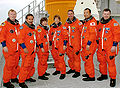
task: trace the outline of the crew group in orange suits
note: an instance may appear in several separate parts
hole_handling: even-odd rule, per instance
[[[50,47],[53,58],[55,62],[54,67],[55,65],[56,71],[52,74],[55,75],[60,74],[61,71],[61,74],[60,79],[64,79],[66,75],[65,76],[66,72],[66,67],[64,59],[64,56],[65,52],[68,39],[68,32],[67,28],[63,25],[62,24],[60,21],[60,19],[61,19],[59,15],[55,15],[54,18],[55,23],[54,21],[53,25],[52,23],[50,28],[49,35]]]
[[[95,81],[95,72],[93,60],[93,56],[96,51],[97,47],[98,48],[97,53],[97,59],[100,64],[99,65],[99,69],[101,74],[102,75],[96,79],[100,81],[108,79],[107,69],[107,65],[108,63],[108,68],[110,79],[110,85],[111,87],[115,87],[116,83],[116,77],[117,73],[116,70],[115,57],[116,57],[118,53],[117,49],[118,49],[119,36],[120,32],[120,27],[118,22],[111,17],[111,10],[109,9],[104,9],[103,12],[103,16],[97,26],[97,20],[91,15],[91,11],[89,8],[85,8],[87,9],[84,9],[84,15],[85,19],[80,21],[74,16],[74,11],[72,10],[68,10],[67,15],[68,13],[68,18],[63,26],[61,19],[59,15],[55,15],[54,18],[54,23],[52,24],[51,25],[49,29],[48,24],[48,20],[45,16],[40,19],[40,24],[38,25],[36,29],[35,30],[35,25],[33,24],[34,16],[31,14],[27,14],[25,18],[25,22],[20,26],[20,25],[17,19],[16,21],[16,11],[12,9],[8,12],[8,18],[5,22],[4,21],[0,27],[0,41],[2,45],[3,49],[3,53],[5,60],[5,64],[3,72],[3,86],[9,88],[15,88],[13,84],[11,82],[15,83],[13,82],[19,83],[20,88],[28,88],[28,87],[25,82],[29,81],[30,82],[36,82],[36,80],[32,78],[35,72],[34,61],[35,63],[35,53],[37,53],[38,59],[38,68],[37,66],[38,73],[38,79],[44,80],[48,80],[48,76],[51,74],[46,72],[48,67],[47,61],[49,56],[49,51],[51,51],[51,53],[55,62],[54,66],[55,66],[56,70],[55,71],[52,75],[54,75],[61,74],[59,78],[59,79],[63,80],[66,76],[66,74],[69,74],[74,73],[71,77],[76,78],[80,76],[81,66],[81,58],[84,62],[85,74],[81,75],[85,78],[81,79],[84,81]],[[64,59],[65,53],[69,58],[68,62],[70,69],[66,72],[66,65]],[[18,65],[20,56],[21,56],[22,60],[21,67]],[[19,73],[19,80],[17,77]]]

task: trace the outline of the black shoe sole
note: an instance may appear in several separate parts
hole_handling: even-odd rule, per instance
[[[81,80],[86,81],[95,81],[95,79],[90,79],[84,78]]]
[[[101,80],[97,79],[99,81],[107,80],[108,78],[104,79]]]

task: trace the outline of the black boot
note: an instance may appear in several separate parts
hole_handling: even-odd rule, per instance
[[[60,71],[56,71],[51,75],[55,75],[60,74]]]
[[[19,83],[19,86],[22,88],[28,88],[28,86],[24,83]]]
[[[84,81],[95,81],[95,77],[91,78],[92,77],[88,77],[86,78],[81,79]]]
[[[65,78],[67,76],[65,74],[61,74],[59,78],[60,80],[61,78],[61,80]]]
[[[116,85],[116,79],[110,79],[110,85],[111,87],[115,87]]]
[[[50,78],[43,76],[45,75],[41,76],[38,76],[38,79],[44,80],[48,80]]]
[[[99,81],[100,81],[108,79],[108,76],[106,75],[102,75],[96,79]]]
[[[70,70],[65,73],[67,74],[75,73],[75,70],[70,69]]]
[[[46,72],[44,72],[46,73],[43,75],[48,76],[51,74]]]
[[[81,75],[84,77],[88,77],[90,76],[86,73],[86,74]]]
[[[75,72],[73,76],[71,77],[76,78],[80,76],[80,72]]]
[[[14,78],[16,79],[11,79],[11,82],[14,83],[19,83],[19,82],[18,78]]]
[[[36,82],[36,80],[32,78],[27,79],[24,81],[29,82],[27,81],[32,82]]]
[[[10,83],[12,82],[6,82],[8,83],[3,83],[3,86],[9,88],[15,88],[13,84]]]

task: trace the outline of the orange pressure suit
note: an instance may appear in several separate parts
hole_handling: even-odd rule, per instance
[[[94,65],[93,60],[93,56],[96,50],[97,45],[96,42],[97,28],[96,30],[97,23],[96,19],[92,16],[88,17],[90,18],[84,20],[84,24],[81,35],[81,41],[82,51],[81,49],[82,53],[81,51],[81,56],[83,60],[84,61],[85,61],[84,65],[85,71],[89,76],[91,78],[95,77]],[[86,50],[86,46],[89,45],[90,47],[90,49],[88,50]]]
[[[67,20],[65,24],[65,25],[69,31],[69,37],[67,47],[67,51],[66,51],[69,58],[68,63],[71,69],[77,71],[75,72],[80,72],[81,68],[80,64],[81,65],[80,53],[79,52],[81,47],[80,42],[80,36],[83,24],[82,25],[82,21],[81,23],[75,16],[71,22],[69,19],[69,17]]]
[[[49,54],[49,43],[48,30],[49,28],[46,26],[42,26],[41,24],[37,26],[36,33],[37,45],[39,45],[40,46],[39,51],[37,54],[38,56],[39,61],[38,62],[38,74],[39,76],[43,76],[44,75],[46,71],[48,66],[47,62]],[[44,49],[45,52],[42,52],[41,48],[45,48]]]
[[[107,75],[107,62],[108,64],[108,69],[110,78],[115,79],[116,79],[116,73],[117,75],[115,61],[115,56],[118,54],[117,47],[118,49],[117,44],[119,40],[119,37],[120,29],[119,25],[117,21],[110,17],[107,22],[104,22],[103,17],[99,23],[98,28],[98,35],[97,33],[98,37],[99,43],[97,54],[97,57],[100,64],[99,65],[99,69],[101,74],[106,75]],[[111,50],[112,46],[116,46],[116,52],[111,52]]]
[[[66,67],[64,59],[65,50],[63,50],[63,46],[65,45],[66,46],[68,39],[68,31],[66,27],[61,24],[61,23],[60,21],[57,25],[54,23],[52,24],[49,32],[49,41],[51,42],[52,48],[51,52],[54,60],[55,62],[55,64],[54,64],[56,68],[56,71],[60,71],[62,73],[60,74],[65,74],[66,72]]]
[[[36,46],[35,41],[35,26],[33,25],[30,26],[25,20],[24,25],[23,23],[21,27],[20,25],[18,37],[19,40],[18,40],[21,47],[22,45],[21,49],[20,54],[21,52],[22,62],[19,75],[19,83],[22,83],[26,81],[24,80],[31,78],[33,75],[35,71],[34,65],[35,51],[35,44]],[[25,53],[23,49],[26,48],[27,48],[28,52],[29,53]]]
[[[0,32],[1,32],[0,35],[0,41],[2,44],[4,48],[6,46],[8,48],[8,52],[4,52],[4,51],[3,49],[3,53],[5,60],[5,64],[3,74],[3,82],[6,83],[10,81],[10,79],[14,79],[18,77],[17,76],[19,72],[20,68],[18,64],[19,62],[19,49],[18,45],[17,41],[18,43],[17,37],[18,29],[20,26],[17,20],[14,21],[16,22],[11,21],[8,17],[7,22],[6,20],[3,24],[2,22],[2,28]]]

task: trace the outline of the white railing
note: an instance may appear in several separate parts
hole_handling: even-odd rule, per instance
[[[24,7],[24,8],[17,12],[17,16],[20,23],[23,23],[25,20],[25,16],[29,13],[33,14],[35,16],[37,11],[38,13],[39,11],[39,16],[41,11],[42,14],[45,9],[45,0],[44,0],[38,4],[37,4],[36,0],[35,0],[33,1],[28,5]]]

